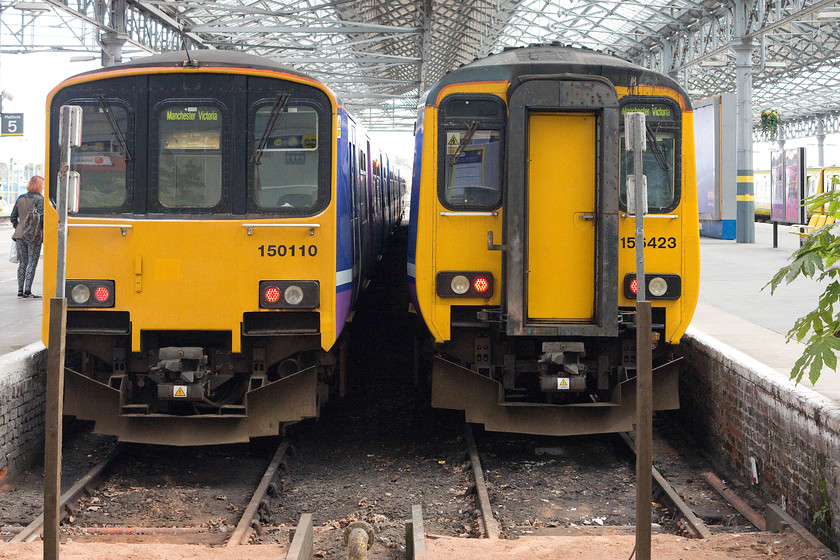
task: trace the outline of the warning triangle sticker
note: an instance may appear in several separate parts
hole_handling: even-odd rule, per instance
[[[174,396],[177,397],[186,397],[186,395],[185,388],[181,386],[176,386],[175,389]]]

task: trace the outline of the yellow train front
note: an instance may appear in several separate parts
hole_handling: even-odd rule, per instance
[[[82,145],[71,153],[71,169],[81,174],[79,212],[68,217],[66,294],[68,298],[65,413],[96,422],[96,432],[118,435],[124,441],[188,445],[227,443],[280,433],[285,424],[317,416],[337,375],[339,337],[359,288],[381,248],[380,222],[400,210],[389,206],[399,195],[386,196],[390,170],[325,85],[265,59],[221,51],[167,54],[77,76],[60,84],[50,95],[48,196],[52,202],[46,209],[44,272],[46,297],[55,294],[57,214],[54,208],[59,157],[58,132],[60,106],[73,105],[83,108]],[[360,167],[381,169],[382,177],[356,173],[362,158],[369,159]],[[44,337],[46,342],[49,317],[45,306]],[[363,220],[356,214],[368,201]]]
[[[632,172],[632,155],[623,150],[623,113],[639,110],[646,115],[648,151],[644,154],[650,213],[645,219],[647,294],[653,305],[654,375],[654,410],[678,408],[678,372],[670,357],[690,321],[698,297],[699,243],[691,104],[682,89],[667,77],[600,53],[556,46],[537,46],[511,50],[476,61],[448,74],[430,90],[419,109],[409,231],[408,278],[414,304],[433,338],[432,405],[465,411],[467,421],[485,424],[487,430],[560,435],[632,430],[635,411],[635,218],[626,213],[625,177]]]

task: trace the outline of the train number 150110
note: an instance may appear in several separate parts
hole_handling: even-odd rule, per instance
[[[258,247],[261,257],[287,257],[285,256],[293,257],[297,256],[302,257],[312,257],[316,256],[318,251],[317,246],[313,245],[307,245],[303,244],[298,246],[292,245],[262,245]]]

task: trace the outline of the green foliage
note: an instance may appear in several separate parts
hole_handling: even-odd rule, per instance
[[[811,384],[819,379],[823,365],[837,371],[837,355],[840,351],[840,319],[836,307],[840,296],[840,222],[819,228],[805,238],[801,247],[791,255],[789,264],[779,270],[768,284],[772,294],[783,283],[788,284],[800,276],[828,282],[816,309],[797,320],[787,336],[788,341],[794,338],[799,342],[805,341],[806,348],[802,356],[796,361],[790,377],[799,383],[807,371]],[[813,196],[806,200],[806,205],[813,211],[825,210],[826,214],[840,218],[840,191],[831,191]]]

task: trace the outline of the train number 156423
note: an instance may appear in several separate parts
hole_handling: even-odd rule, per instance
[[[313,245],[262,245],[258,247],[261,257],[287,257],[305,257],[307,256],[312,257],[316,256],[318,251],[317,246]]]
[[[676,248],[676,237],[651,237],[646,240],[645,245],[646,248],[659,249],[664,249],[666,248],[671,249]],[[621,248],[627,248],[631,249],[635,248],[636,242],[635,237],[628,236],[620,238]]]

